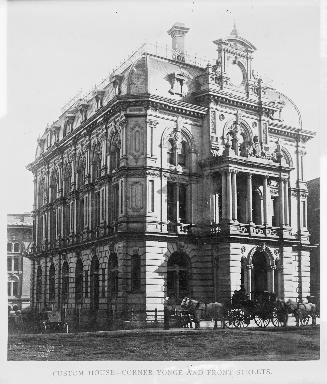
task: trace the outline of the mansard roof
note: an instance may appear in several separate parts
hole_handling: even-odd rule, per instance
[[[215,68],[216,57],[209,60],[189,55],[186,51],[181,56],[177,56],[176,52],[158,45],[144,44],[108,76],[99,83],[94,89],[83,95],[79,94],[63,107],[62,113],[56,121],[47,126],[43,134],[39,137],[36,155],[36,159],[50,147],[56,145],[69,133],[82,126],[87,125],[95,118],[112,109],[111,106],[129,98],[138,99],[148,97],[149,102],[176,104],[175,113],[179,113],[183,103],[185,112],[192,110],[200,116],[205,115],[205,107],[201,100],[202,95],[208,94],[212,95],[220,102],[224,103],[226,99],[230,100],[230,105],[237,105],[234,103],[242,103],[250,109],[255,106],[259,107],[260,101],[255,90],[257,81],[261,81],[258,77],[253,80],[250,86],[254,89],[250,96],[246,94],[245,88],[238,90],[227,89],[221,90],[215,81],[219,79],[219,74]],[[278,121],[278,126],[290,127],[297,130],[302,129],[302,122],[299,110],[292,100],[280,92],[262,84],[263,94],[261,102],[262,107],[267,109],[269,113],[277,113],[278,109],[289,110],[292,117]],[[253,52],[257,48],[239,35],[235,25],[230,35],[224,40],[216,40],[216,44],[225,44],[233,50]],[[179,81],[183,81],[186,91],[182,94],[178,93],[174,88]]]

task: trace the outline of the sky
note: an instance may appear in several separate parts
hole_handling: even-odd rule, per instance
[[[162,45],[171,44],[167,31],[177,21],[185,23],[191,29],[186,37],[186,49],[200,56],[215,59],[217,54],[212,41],[229,35],[235,21],[240,35],[254,44],[257,49],[254,61],[254,69],[270,81],[272,85],[293,99],[302,113],[303,128],[319,132],[320,63],[319,58],[319,4],[313,0],[305,1],[212,1],[104,1],[77,1],[12,1],[7,4],[7,87],[6,110],[0,121],[2,148],[1,172],[6,183],[3,200],[6,213],[18,213],[31,211],[33,200],[33,175],[26,169],[26,165],[34,160],[37,138],[44,130],[47,124],[53,122],[61,114],[61,109],[80,89],[89,90],[144,42],[157,42]],[[319,176],[319,133],[308,145],[306,164],[306,176],[308,180]]]

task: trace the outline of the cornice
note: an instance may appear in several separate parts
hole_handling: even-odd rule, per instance
[[[306,142],[312,138],[316,135],[316,132],[305,130],[287,125],[280,122],[273,121],[269,121],[269,133],[275,134],[279,136],[283,136],[297,139]]]
[[[79,138],[86,136],[90,136],[94,130],[102,124],[106,125],[111,118],[118,113],[126,113],[128,107],[135,106],[142,106],[147,109],[151,107],[155,109],[160,109],[192,117],[203,118],[207,112],[207,108],[197,105],[149,94],[142,94],[144,95],[130,97],[129,95],[116,97],[87,120],[82,122],[80,126],[68,134],[65,138],[58,142],[48,150],[40,155],[35,161],[29,164],[26,168],[32,172],[44,164],[49,163],[51,159],[61,154],[72,145],[76,144]]]
[[[265,113],[269,115],[277,111],[277,109],[271,106],[264,102],[237,95],[236,94],[221,92],[223,93],[217,93],[211,90],[206,90],[194,95],[196,101],[209,103],[214,102],[217,104],[223,104],[234,107],[241,108],[259,113]]]

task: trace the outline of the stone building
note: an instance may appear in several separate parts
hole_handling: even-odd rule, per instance
[[[19,310],[30,306],[30,289],[31,267],[31,261],[26,256],[32,243],[32,238],[33,216],[29,212],[24,214],[7,214],[7,257],[8,287],[8,305],[12,310],[16,305]]]
[[[310,292],[310,251],[307,224],[307,188],[303,173],[305,144],[315,134],[303,128],[299,110],[290,98],[264,83],[254,70],[255,46],[239,35],[235,27],[227,38],[214,40],[212,62],[205,62],[189,56],[184,49],[184,40],[189,28],[177,22],[168,32],[172,39],[172,51],[145,45],[93,91],[68,105],[56,122],[48,126],[38,141],[35,161],[27,167],[34,175],[34,229],[32,306],[39,311],[46,306],[64,310],[67,321],[106,327],[115,313],[116,318],[128,318],[131,309],[135,316],[151,321],[156,313],[162,316],[165,297],[180,299],[187,295],[208,302],[213,300],[224,301],[230,298],[235,289],[242,287],[251,295],[257,291],[273,291],[280,297],[301,299]]]
[[[308,229],[310,232],[310,240],[311,244],[315,246],[311,251],[310,268],[310,274],[311,278],[310,283],[311,288],[309,293],[316,298],[320,298],[320,178],[316,178],[307,182],[308,194]]]

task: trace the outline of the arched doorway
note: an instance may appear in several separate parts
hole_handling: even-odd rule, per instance
[[[190,290],[191,264],[188,256],[185,254],[179,252],[175,252],[169,257],[167,265],[167,297],[176,299],[181,300],[186,296],[190,296]]]
[[[92,259],[91,263],[90,274],[90,281],[91,287],[90,285],[91,301],[91,310],[92,312],[96,312],[98,310],[99,306],[99,262],[96,256],[95,255]]]
[[[268,267],[266,255],[264,252],[260,251],[256,251],[253,256],[252,259],[253,270],[252,271],[252,291],[257,292],[269,291],[268,290]]]

